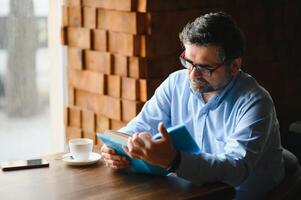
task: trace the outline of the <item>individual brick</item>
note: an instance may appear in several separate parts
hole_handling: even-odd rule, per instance
[[[70,106],[68,115],[69,119],[69,124],[67,124],[73,127],[81,128],[82,127],[81,124],[82,119],[81,110],[79,108],[75,107],[71,107]]]
[[[102,8],[112,10],[129,11],[136,10],[137,4],[137,0],[100,0],[83,0],[83,4],[84,6],[88,6]]]
[[[147,80],[145,79],[140,79],[139,82],[139,86],[140,100],[144,102],[145,102],[151,97],[148,93]]]
[[[122,98],[130,100],[138,100],[139,94],[139,90],[138,85],[139,83],[137,79],[130,78],[124,77],[122,77],[122,82],[121,84],[122,88],[121,93]]]
[[[162,83],[163,79],[139,79],[139,100],[143,102],[145,102],[151,98],[151,97],[154,93],[158,86]]]
[[[117,75],[108,75],[107,80],[107,94],[110,96],[118,98],[121,96],[121,77]]]
[[[111,125],[110,129],[113,130],[117,130],[125,126],[126,126],[127,123],[122,121],[118,120],[111,119],[110,122],[111,120]]]
[[[112,72],[112,63],[113,61],[112,56],[111,54],[107,52],[93,51],[89,50],[85,50],[85,69],[106,74],[111,74]]]
[[[116,119],[116,120],[120,120],[121,118],[121,102],[119,98],[116,98],[108,96],[104,95],[106,96],[103,96],[103,102],[101,110],[101,114],[109,118]]]
[[[63,5],[61,9],[62,11],[62,25],[63,27],[68,26],[68,6]]]
[[[106,130],[110,129],[110,122],[109,118],[105,117],[101,115],[96,115],[96,130],[97,132],[101,132],[101,133],[105,131]]]
[[[122,121],[124,121],[128,122],[134,118],[141,110],[144,104],[143,102],[138,101],[134,101],[122,99]]]
[[[91,46],[90,38],[91,39],[90,33],[90,29],[82,28],[68,27],[67,32],[67,42],[69,46],[82,48],[85,49],[89,49]]]
[[[104,105],[103,96],[98,94],[92,93],[77,89],[75,89],[75,104],[76,106],[87,110],[92,111],[97,114],[101,114],[103,105]]]
[[[75,101],[74,90],[73,86],[68,85],[68,105],[70,106],[74,106],[75,105]]]
[[[77,27],[81,27],[82,25],[82,7],[78,6],[69,6],[68,9],[68,26]]]
[[[92,30],[92,49],[95,50],[103,51],[107,51],[108,47],[107,41],[108,41],[107,31],[105,30],[99,30],[96,29]]]
[[[103,94],[105,93],[105,85],[106,79],[104,74],[97,73],[92,71],[84,70],[78,70],[69,68],[68,71],[68,78],[70,85],[71,85],[76,88],[87,91],[92,93]]]
[[[82,130],[80,128],[70,127],[66,127],[66,143],[68,143],[70,139],[77,138],[81,138],[83,137]]]
[[[93,140],[94,145],[97,144],[96,136],[95,132],[92,132],[83,130],[83,138],[87,138]]]
[[[68,67],[80,70],[84,69],[83,68],[83,53],[82,49],[78,48],[75,48],[69,47],[67,51],[68,65]]]
[[[140,53],[141,41],[143,36],[128,34],[124,33],[112,32],[108,32],[108,49],[110,52],[125,55],[132,56],[136,56],[140,55]]]
[[[115,54],[113,57],[114,57],[113,68],[113,74],[114,74],[125,77],[128,76],[129,60],[127,56]]]
[[[136,57],[129,57],[129,77],[136,78],[142,78],[147,77],[147,73],[148,69],[147,60],[146,58]]]
[[[96,128],[96,121],[94,112],[86,110],[82,110],[82,127],[83,131],[91,132],[95,132]]]
[[[65,0],[65,4],[67,5],[74,6],[78,6],[82,5],[82,0]]]
[[[102,9],[98,9],[97,16],[97,28],[99,29],[103,29],[112,31],[128,33],[133,34],[145,34],[147,33],[147,29],[149,26],[147,16],[146,14],[134,12],[124,12],[109,10]]]
[[[96,8],[88,7],[84,7],[83,10],[83,26],[87,28],[94,29],[92,28],[96,28]]]

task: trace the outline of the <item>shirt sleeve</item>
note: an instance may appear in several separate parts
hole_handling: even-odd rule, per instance
[[[273,103],[267,98],[250,102],[242,108],[243,109],[239,115],[237,124],[234,132],[229,134],[225,142],[224,153],[215,154],[203,153],[199,155],[193,155],[181,152],[181,164],[176,172],[178,176],[196,183],[202,184],[206,182],[210,182],[221,181],[237,187],[245,180],[255,167],[263,152],[263,150],[274,127],[275,119],[275,113]]]
[[[131,134],[139,132],[143,132],[145,131],[150,132],[154,135],[158,132],[157,127],[159,122],[163,122],[166,127],[170,127],[170,116],[171,96],[172,84],[170,84],[172,78],[169,76],[156,90],[154,94],[150,100],[146,102],[142,109],[140,113],[124,127],[119,130],[119,131]]]

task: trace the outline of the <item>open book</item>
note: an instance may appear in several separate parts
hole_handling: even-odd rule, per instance
[[[168,173],[166,170],[160,167],[156,166],[150,164],[145,161],[138,159],[133,159],[129,157],[122,147],[127,145],[127,141],[130,136],[129,134],[109,130],[103,133],[97,133],[97,136],[109,147],[115,150],[118,154],[126,156],[130,160],[131,164],[131,171],[141,173],[147,173],[159,175],[167,175]],[[178,150],[189,153],[194,154],[199,154],[200,150],[198,146],[184,125],[180,125],[173,127],[167,129],[167,130],[173,142],[174,147]],[[154,140],[161,138],[161,133],[157,133],[151,138]]]

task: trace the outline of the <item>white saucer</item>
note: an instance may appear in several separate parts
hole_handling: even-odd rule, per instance
[[[97,162],[101,159],[101,155],[97,153],[92,152],[90,155],[89,159],[84,161],[81,161],[75,160],[72,158],[71,157],[71,153],[70,153],[63,155],[64,159],[62,159],[66,164],[75,166],[84,165],[89,165],[93,164]]]

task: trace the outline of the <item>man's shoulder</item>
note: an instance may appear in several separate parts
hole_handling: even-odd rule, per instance
[[[236,83],[235,91],[240,94],[239,96],[243,98],[247,98],[248,100],[248,101],[262,99],[268,99],[272,101],[272,99],[269,93],[264,87],[259,84],[255,78],[248,74],[244,72],[242,72],[241,76],[238,81],[240,82],[237,85]]]
[[[183,69],[181,70],[179,70],[171,73],[167,79],[168,79],[168,84],[170,85],[174,85],[172,86],[177,87],[184,86],[187,81],[188,81],[187,70]]]
[[[186,69],[182,69],[180,70],[176,70],[178,71],[172,72],[169,76],[169,78],[174,79],[187,79],[187,71]]]
[[[187,70],[183,69],[185,70],[179,70],[171,73],[168,77],[161,85],[159,88],[164,89],[168,88],[168,89],[170,92],[170,94],[175,94],[179,92],[181,93],[188,88],[189,88],[189,80],[187,74]]]

